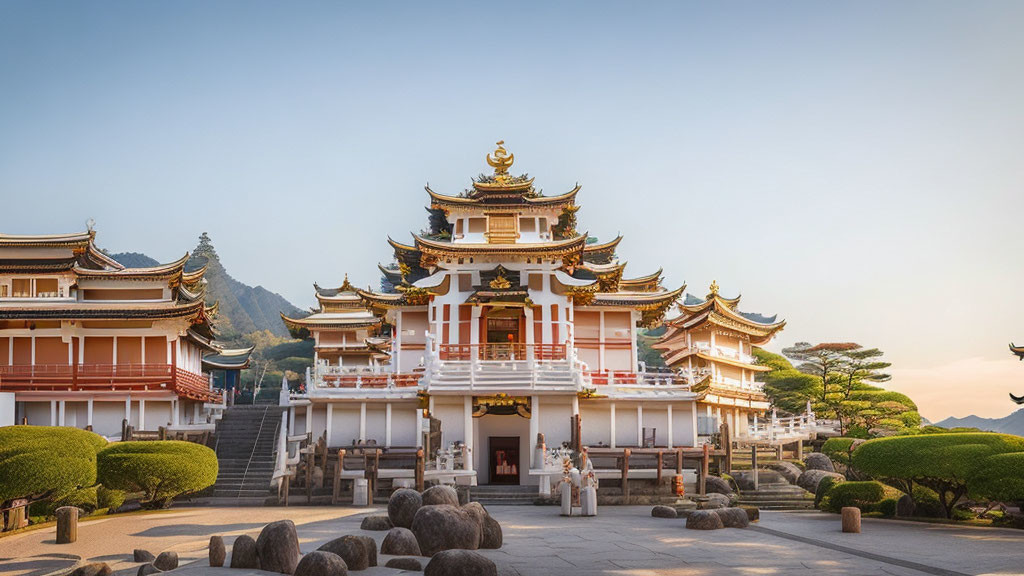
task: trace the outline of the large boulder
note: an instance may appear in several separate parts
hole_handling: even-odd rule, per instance
[[[651,513],[652,517],[659,518],[678,518],[678,513],[673,507],[659,505],[653,507]]]
[[[489,516],[489,514],[483,506],[483,505],[478,502],[470,502],[460,507],[471,516],[476,521],[480,531],[480,544],[482,544],[486,520]]]
[[[362,543],[367,552],[368,560],[368,564],[370,567],[374,567],[378,565],[377,558],[377,543],[373,538],[361,535],[354,535],[353,537]]]
[[[328,542],[318,548],[319,551],[329,552],[337,555],[343,559],[349,570],[356,571],[366,570],[370,565],[370,555],[365,543],[355,536],[347,535]]]
[[[149,576],[153,574],[158,574],[162,572],[162,571],[158,569],[151,563],[141,564],[135,576]]]
[[[480,527],[474,517],[459,507],[447,505],[422,506],[416,513],[411,529],[415,536],[423,556],[432,556],[440,551],[454,549],[477,550],[480,542]]]
[[[783,484],[787,482],[783,476],[778,472],[774,470],[759,469],[757,472],[757,477],[759,485],[770,484]],[[748,490],[752,491],[755,489],[754,484],[754,470],[745,470],[732,475],[738,487],[741,491]]]
[[[484,522],[483,533],[480,546],[481,549],[500,549],[503,544],[503,534],[501,526],[489,513]]]
[[[113,572],[109,565],[103,562],[95,562],[79,566],[67,575],[70,576],[110,576]]]
[[[711,530],[724,528],[724,524],[716,510],[693,510],[688,515],[686,521],[686,529]]]
[[[778,472],[785,480],[791,484],[796,484],[797,480],[803,471],[794,463],[786,461],[778,461],[767,464],[767,468]]]
[[[749,524],[749,518],[747,513],[744,509],[732,507],[730,508],[724,508],[715,510],[722,522],[723,526],[731,528],[746,528]]]
[[[287,574],[293,574],[299,561],[300,555],[299,543],[295,526],[291,520],[281,520],[269,524],[263,528],[256,541],[256,545],[262,570]]]
[[[457,550],[453,549],[439,552],[431,558],[424,571],[424,576],[497,576],[497,568],[493,561],[475,552],[464,550]]]
[[[295,576],[348,576],[348,567],[342,558],[335,554],[323,551],[314,551],[304,555],[296,567]]]
[[[703,509],[713,509],[729,507],[735,502],[736,498],[735,493],[728,495],[717,493],[707,493],[703,502],[699,505]]]
[[[396,527],[389,530],[382,543],[380,550],[381,554],[400,556],[421,556],[420,548],[416,538],[412,531],[406,528]]]
[[[829,472],[835,472],[835,468],[830,458],[826,455],[822,453],[810,453],[805,456],[805,464],[806,470],[819,470]]]
[[[728,482],[724,479],[718,476],[709,475],[705,480],[705,490],[707,494],[716,493],[726,495],[734,494],[734,491]]]
[[[813,470],[809,469],[801,474],[797,481],[798,486],[812,493],[816,493],[818,485],[823,478],[828,477],[836,478],[840,481],[846,480],[844,476],[838,473],[821,470]]]
[[[445,485],[435,485],[425,490],[422,495],[422,503],[424,506],[433,505],[445,505],[460,506],[458,492],[452,487]]]
[[[211,567],[222,567],[226,557],[226,548],[222,537],[218,535],[215,535],[210,537],[209,546],[209,563]]]
[[[142,549],[135,549],[133,552],[133,561],[141,563],[142,562],[152,563],[155,559],[155,556],[150,552],[146,550]]]
[[[398,527],[410,528],[416,513],[423,504],[422,496],[415,490],[402,488],[395,491],[390,497],[388,505],[388,517],[393,526]]]
[[[166,551],[157,556],[153,563],[154,567],[162,571],[174,570],[178,567],[179,561],[177,553],[172,551]]]
[[[912,496],[908,494],[903,494],[898,500],[896,506],[896,516],[901,517],[913,517],[916,510],[916,505]]]
[[[751,506],[739,506],[747,515],[749,522],[755,522],[759,521],[759,509],[755,506]]]
[[[363,518],[360,527],[361,530],[374,531],[386,531],[391,529],[393,525],[390,519],[387,515],[372,515]]]
[[[402,557],[404,558],[393,558],[387,561],[385,567],[408,571],[416,571],[418,572],[423,570],[423,566],[418,559],[414,558]]]
[[[250,536],[246,535],[241,535],[235,539],[232,548],[230,567],[242,569],[261,569],[261,564],[260,559],[258,554],[256,541]]]

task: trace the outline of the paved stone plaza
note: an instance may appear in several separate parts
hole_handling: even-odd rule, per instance
[[[763,512],[761,521],[747,530],[729,529],[706,532],[684,529],[684,520],[651,519],[648,507],[602,507],[598,518],[560,518],[555,507],[494,506],[489,511],[503,526],[506,541],[503,549],[480,551],[497,563],[500,575],[648,575],[695,576],[726,574],[757,575],[892,575],[1024,574],[1024,531],[978,528],[866,519],[861,534],[840,534],[838,516],[815,512]],[[193,576],[202,574],[245,575],[245,571],[206,568],[206,547],[210,535],[222,534],[228,544],[241,533],[256,536],[265,523],[284,518],[295,520],[304,553],[333,538],[348,533],[365,533],[382,541],[385,532],[359,532],[359,522],[369,509],[318,507],[283,508],[184,508],[162,513],[90,520],[81,524],[77,544],[56,546],[52,527],[0,539],[0,574],[40,576],[59,573],[83,558],[108,562],[115,569],[134,575],[137,564],[130,562],[133,548],[144,548],[156,553],[170,549],[179,553],[183,567],[176,572]],[[400,573],[380,566],[357,574],[378,575]]]

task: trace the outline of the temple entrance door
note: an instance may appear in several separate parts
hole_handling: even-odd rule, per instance
[[[520,440],[519,436],[507,437],[497,437],[491,436],[489,440],[489,476],[491,484],[499,484],[518,485],[520,481]]]
[[[523,359],[526,350],[520,350],[523,337],[524,316],[520,308],[507,308],[490,311],[485,318],[486,344],[483,360],[507,360],[514,356],[518,359]]]

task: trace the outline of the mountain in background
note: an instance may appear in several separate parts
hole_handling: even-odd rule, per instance
[[[1021,409],[1003,418],[985,418],[973,415],[962,418],[957,418],[951,417],[937,423],[936,425],[945,428],[955,428],[959,427],[976,428],[980,430],[1018,435],[1019,436],[1024,436],[1024,409]]]
[[[186,271],[192,271],[208,265],[205,277],[208,282],[206,300],[209,305],[219,301],[219,309],[215,322],[219,342],[234,342],[251,333],[265,330],[280,338],[290,337],[280,317],[281,312],[293,317],[307,315],[283,297],[260,286],[252,287],[238,281],[229,275],[220,260],[207,234],[203,233],[186,266]],[[116,260],[127,267],[144,267],[158,265],[157,261],[143,254],[127,252],[110,255]]]

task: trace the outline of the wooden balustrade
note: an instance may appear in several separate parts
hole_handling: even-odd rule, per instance
[[[357,373],[353,374],[323,373],[317,375],[324,386],[334,388],[386,388],[390,386],[399,387],[414,387],[418,386],[422,373],[418,372],[410,373]]]
[[[440,344],[439,349],[439,358],[444,361],[468,361],[473,359],[484,360],[528,360],[532,354],[534,360],[567,360],[567,348],[565,344],[536,344],[514,343],[489,343],[487,344]]]
[[[88,390],[143,391],[166,385],[178,395],[205,401],[219,401],[220,392],[209,389],[209,379],[207,375],[194,373],[168,364],[41,364],[0,366],[0,391],[67,391]]]

